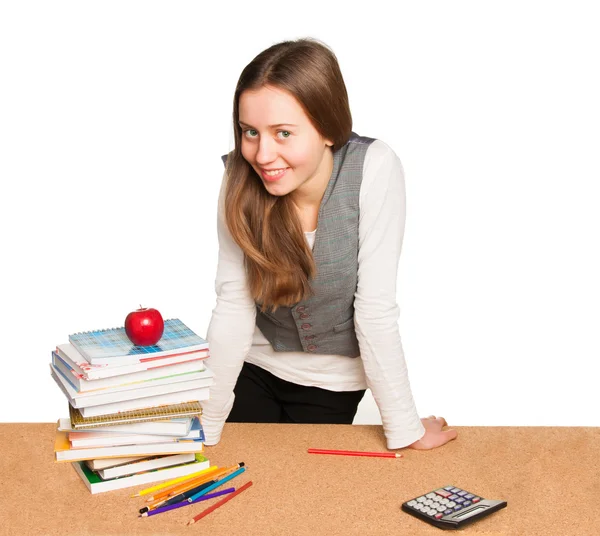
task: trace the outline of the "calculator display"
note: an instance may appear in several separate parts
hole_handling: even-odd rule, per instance
[[[483,506],[478,506],[465,511],[460,512],[454,515],[453,517],[454,519],[458,519],[462,518],[466,516],[474,515],[479,510],[484,510],[487,508]]]

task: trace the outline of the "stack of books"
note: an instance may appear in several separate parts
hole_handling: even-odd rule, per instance
[[[164,334],[156,345],[143,347],[131,344],[123,327],[69,335],[69,343],[59,344],[52,353],[51,376],[69,401],[69,418],[59,418],[55,443],[55,454],[57,462],[70,462],[92,493],[117,489],[194,474],[209,467],[209,461],[202,455],[204,438],[201,423],[201,401],[208,399],[214,376],[204,363],[209,354],[208,343],[176,318],[164,321]]]

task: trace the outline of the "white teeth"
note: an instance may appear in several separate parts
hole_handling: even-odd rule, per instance
[[[283,168],[281,169],[277,170],[263,171],[269,176],[275,176],[279,174],[285,170],[287,168]]]

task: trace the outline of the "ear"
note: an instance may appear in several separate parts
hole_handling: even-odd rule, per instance
[[[331,147],[335,144],[330,140],[327,140],[326,138],[325,142],[326,146]]]

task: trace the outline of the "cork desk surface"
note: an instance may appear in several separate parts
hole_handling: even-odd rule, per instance
[[[270,535],[408,535],[449,534],[401,511],[401,503],[439,487],[454,485],[488,498],[506,500],[509,506],[456,532],[477,535],[591,536],[600,533],[600,428],[574,427],[457,427],[459,438],[443,447],[429,451],[401,450],[403,457],[398,459],[337,456],[307,454],[307,447],[381,451],[385,442],[379,425],[226,424],[220,445],[204,448],[210,463],[225,466],[244,461],[248,470],[231,482],[236,488],[251,479],[254,485],[190,527],[186,523],[211,503],[196,504],[140,520],[137,512],[144,504],[144,497],[131,498],[131,494],[149,485],[91,495],[69,463],[55,463],[53,449],[56,423],[0,423],[0,535],[135,535],[139,534]]]

